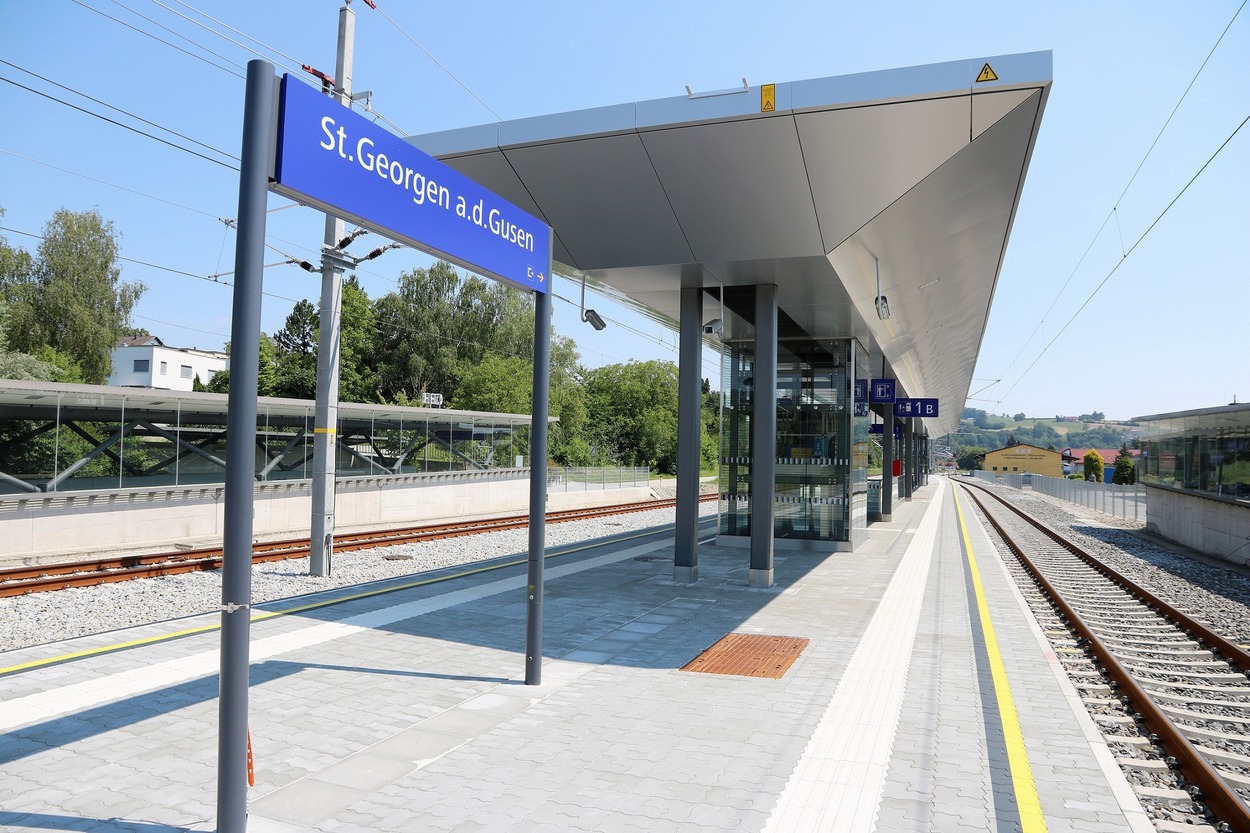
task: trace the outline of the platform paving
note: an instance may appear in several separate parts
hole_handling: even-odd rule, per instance
[[[542,686],[524,686],[524,567],[505,568],[254,623],[250,716],[256,766],[248,829],[260,833],[398,831],[889,831],[1018,830],[1022,824],[980,615],[950,486],[937,477],[912,500],[895,505],[891,523],[873,524],[860,551],[822,556],[777,551],[774,588],[748,588],[746,550],[705,544],[700,550],[698,583],[673,582],[671,533],[618,541],[548,561]],[[215,830],[217,633],[211,632],[0,676],[0,830],[163,831]],[[964,515],[1045,822],[1049,831],[1147,831],[1151,828],[966,503]],[[729,632],[807,638],[809,645],[781,679],[691,673],[680,668]],[[0,667],[196,625],[186,621],[0,654]]]

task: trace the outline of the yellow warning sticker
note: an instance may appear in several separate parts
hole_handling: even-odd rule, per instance
[[[976,80],[977,83],[1000,80],[988,62],[984,64]]]
[[[776,107],[775,98],[775,84],[766,84],[761,86],[761,112],[774,112]]]

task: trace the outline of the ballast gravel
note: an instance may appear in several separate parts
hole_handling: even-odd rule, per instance
[[[1143,524],[1125,520],[1042,494],[998,486],[993,491],[1058,531],[1074,535],[1088,552],[1134,581],[1186,611],[1217,631],[1239,643],[1250,643],[1250,571],[1236,564],[1219,563],[1210,558],[1171,548],[1142,534]]]
[[[0,599],[0,651],[9,650],[216,611],[221,603],[221,571],[213,571],[142,579]],[[330,577],[310,577],[308,558],[256,564],[252,574],[252,599],[256,604],[508,556],[526,555],[528,548],[528,531],[521,529],[334,554]],[[548,549],[611,535],[674,523],[674,509],[661,509],[597,519],[550,524],[544,538]],[[715,503],[700,504],[701,515],[715,515]]]

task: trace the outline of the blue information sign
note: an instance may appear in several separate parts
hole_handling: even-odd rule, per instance
[[[551,227],[458,172],[289,75],[281,79],[278,141],[272,190],[488,276],[537,292],[546,292],[550,281]]]
[[[894,403],[894,415],[901,418],[918,417],[930,418],[938,416],[938,398],[897,398]]]
[[[896,390],[895,388],[896,380],[892,379],[872,379],[870,386],[870,402],[875,403],[886,404],[894,402],[896,397]]]

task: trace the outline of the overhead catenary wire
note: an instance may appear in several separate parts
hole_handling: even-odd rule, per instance
[[[1123,258],[1120,258],[1107,274],[1099,283],[1080,306],[1059,331],[1041,351],[1037,358],[1033,360],[1033,364],[1030,364],[1020,375],[1010,387],[999,401],[999,405],[1004,402],[1002,401],[1010,396],[1012,391],[1016,389],[1016,385],[1020,385],[1020,380],[1034,368],[1034,365],[1038,364],[1041,359],[1055,342],[1059,340],[1059,336],[1063,335],[1076,318],[1090,303],[1103,287],[1111,278],[1120,268],[1134,251],[1141,243],[1154,229],[1156,225],[1159,225],[1159,221],[1164,219],[1164,218],[1185,193],[1198,179],[1208,167],[1223,150],[1228,147],[1230,142],[1237,136],[1246,125],[1246,123],[1250,123],[1250,115],[1247,115],[1233,131],[1220,145],[1205,163],[1198,169],[1198,173],[1195,173],[1184,186],[1165,207],[1154,220],[1150,225],[1129,248],[1124,254]]]
[[[423,46],[381,8],[374,5],[375,10],[385,18],[389,23],[451,78],[498,120],[503,121],[502,117],[458,77]]]
[[[239,171],[238,167],[211,157],[118,121],[30,87],[0,75],[0,80],[83,113],[146,137],[171,147],[234,171]],[[220,151],[214,151],[226,155]]]
[[[166,205],[211,218],[216,218],[216,214],[169,200],[115,183],[55,165],[0,147],[1,153],[53,170],[123,191],[131,194],[162,203]]]
[[[1149,147],[1105,218],[1066,280],[1057,293],[1046,311],[1039,320],[1038,324],[1007,367],[1008,373],[1025,351],[1035,335],[1044,327],[1049,315],[1072,280],[1078,272],[1110,221],[1115,218],[1119,229],[1118,208],[1163,135],[1199,77],[1222,42],[1234,23],[1250,0],[1244,0],[1231,18],[1209,51],[1170,113],[1166,119]],[[998,401],[998,405],[1003,401],[1023,378],[1036,364],[1054,342],[1054,337],[1043,348],[1041,352],[1019,377],[1007,392]],[[1106,281],[1118,268],[1120,264],[1118,263],[1112,271],[1097,287],[1060,331],[1060,335],[1071,322],[1085,307]],[[1120,237],[1122,256],[1120,263],[1137,244],[1135,242],[1133,247],[1126,249],[1123,244],[1123,236],[1121,230]],[[1241,129],[1240,125],[1234,133]],[[1209,161],[1203,165],[1204,169]],[[1161,219],[1162,215],[1155,220]],[[1185,188],[1189,188],[1188,183]],[[1140,242],[1141,238],[1136,242]]]
[[[126,110],[91,96],[81,91],[65,85],[6,60],[0,57],[1,63],[65,91],[81,97],[150,126],[163,131],[205,149],[226,157],[235,161],[239,159],[226,152]]]
[[[292,71],[296,71],[302,66],[303,62],[221,21],[181,0],[173,0],[180,5],[224,28],[250,41],[263,50],[281,58]],[[149,0],[154,4],[236,46],[250,54],[256,54],[256,50],[217,31],[200,21],[173,8],[157,0]]]
[[[157,41],[188,56],[235,76],[241,80],[245,78],[244,74],[229,68],[220,66],[197,54],[175,44],[169,42],[153,34],[86,4],[80,0],[71,0],[76,4],[87,10],[91,11],[130,29],[135,32]],[[167,31],[172,31],[160,24],[147,18],[134,10],[127,10]],[[195,44],[206,51],[216,56],[217,54],[200,45]],[[217,56],[231,63],[225,56]],[[187,40],[184,36],[177,35]]]

